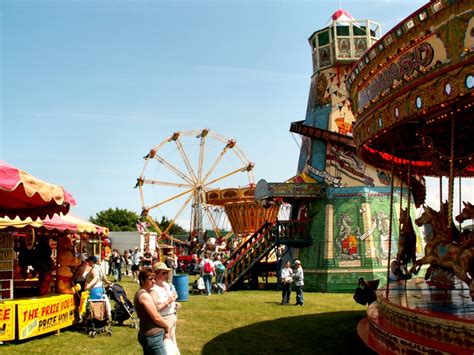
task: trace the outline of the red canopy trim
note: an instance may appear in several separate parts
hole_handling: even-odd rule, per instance
[[[67,213],[71,205],[76,205],[76,202],[72,196],[60,186],[51,184],[34,177],[21,169],[16,168],[5,162],[0,160],[0,216],[6,216],[10,218],[20,217],[22,219],[29,217],[33,219],[40,218],[44,218],[47,216],[52,216],[56,213]]]

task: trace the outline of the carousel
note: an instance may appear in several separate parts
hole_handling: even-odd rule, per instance
[[[367,317],[359,323],[358,332],[366,344],[379,353],[440,353],[472,354],[474,349],[474,237],[471,230],[463,230],[454,224],[453,206],[458,205],[461,213],[455,218],[458,223],[474,218],[471,201],[463,201],[462,180],[474,176],[474,146],[471,141],[474,134],[473,116],[474,92],[474,25],[472,1],[433,0],[402,21],[370,48],[354,66],[348,77],[347,84],[356,120],[353,133],[359,156],[365,161],[402,176],[408,174],[439,178],[441,190],[443,178],[448,181],[448,195],[446,201],[441,195],[439,206],[423,206],[423,210],[414,223],[425,228],[424,256],[416,260],[411,231],[413,225],[410,217],[401,222],[398,252],[391,265],[399,265],[404,272],[397,274],[393,268],[387,267],[387,279],[397,279],[376,291],[377,300],[369,305]],[[459,201],[454,200],[456,179],[459,187]],[[411,202],[409,198],[404,209],[409,209]]]
[[[92,255],[101,254],[102,240],[109,234],[107,229],[82,220],[68,213],[71,205],[76,204],[72,196],[61,187],[43,181],[34,177],[22,170],[0,161],[0,342],[26,339],[52,332],[71,326],[75,321],[77,297],[77,291],[72,282],[75,269],[82,263],[77,256],[79,251]]]

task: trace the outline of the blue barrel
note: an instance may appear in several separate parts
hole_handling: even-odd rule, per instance
[[[178,275],[173,275],[173,279],[172,282],[177,292],[178,296],[177,301],[188,301],[189,299],[189,278],[188,274],[176,274]]]

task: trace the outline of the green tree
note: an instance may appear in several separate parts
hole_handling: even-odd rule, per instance
[[[109,209],[98,212],[95,217],[89,217],[90,222],[97,224],[101,226],[109,228],[110,231],[135,231],[137,222],[140,218],[140,216],[134,212],[124,209],[114,208],[116,209],[109,208]]]
[[[170,235],[182,235],[187,234],[187,231],[177,224],[173,224],[168,233]],[[170,223],[170,220],[167,218],[163,216],[162,217],[161,222],[158,223],[156,220],[156,222],[162,231],[166,229]]]

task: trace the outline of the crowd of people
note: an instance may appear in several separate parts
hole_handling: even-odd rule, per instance
[[[107,276],[114,276],[114,282],[121,282],[123,276],[131,276],[134,282],[139,282],[138,275],[140,268],[147,268],[164,258],[160,257],[158,248],[153,254],[147,247],[142,254],[137,246],[133,249],[125,249],[122,254],[118,249],[113,249],[107,257],[108,259],[108,271]],[[178,259],[174,252],[168,252],[164,259],[167,266],[171,269],[173,274],[176,274],[178,267]]]
[[[125,250],[122,254],[116,248],[110,252],[108,259],[108,276],[113,277],[114,282],[121,282],[123,275],[131,277],[134,282],[138,282],[140,286],[133,300],[134,307],[139,320],[138,340],[142,347],[145,354],[160,354],[179,353],[176,336],[177,312],[181,306],[177,301],[177,293],[172,282],[172,277],[178,272],[186,272],[203,280],[203,292],[209,296],[213,291],[219,294],[225,293],[225,250],[218,250],[208,246],[202,249],[200,255],[192,254],[190,262],[185,265],[178,262],[178,258],[175,253],[170,252],[160,258],[157,252],[152,253],[146,248],[143,253],[137,248]],[[290,304],[292,288],[296,291],[296,306],[304,306],[303,290],[304,286],[304,272],[300,261],[296,259],[292,268],[290,261],[286,261],[277,275],[282,294],[281,304],[285,305]],[[106,275],[99,267],[97,257],[90,257],[85,260],[83,269],[79,273],[78,277],[89,292],[91,296],[109,284]],[[280,254],[284,254],[284,250],[279,250]]]

